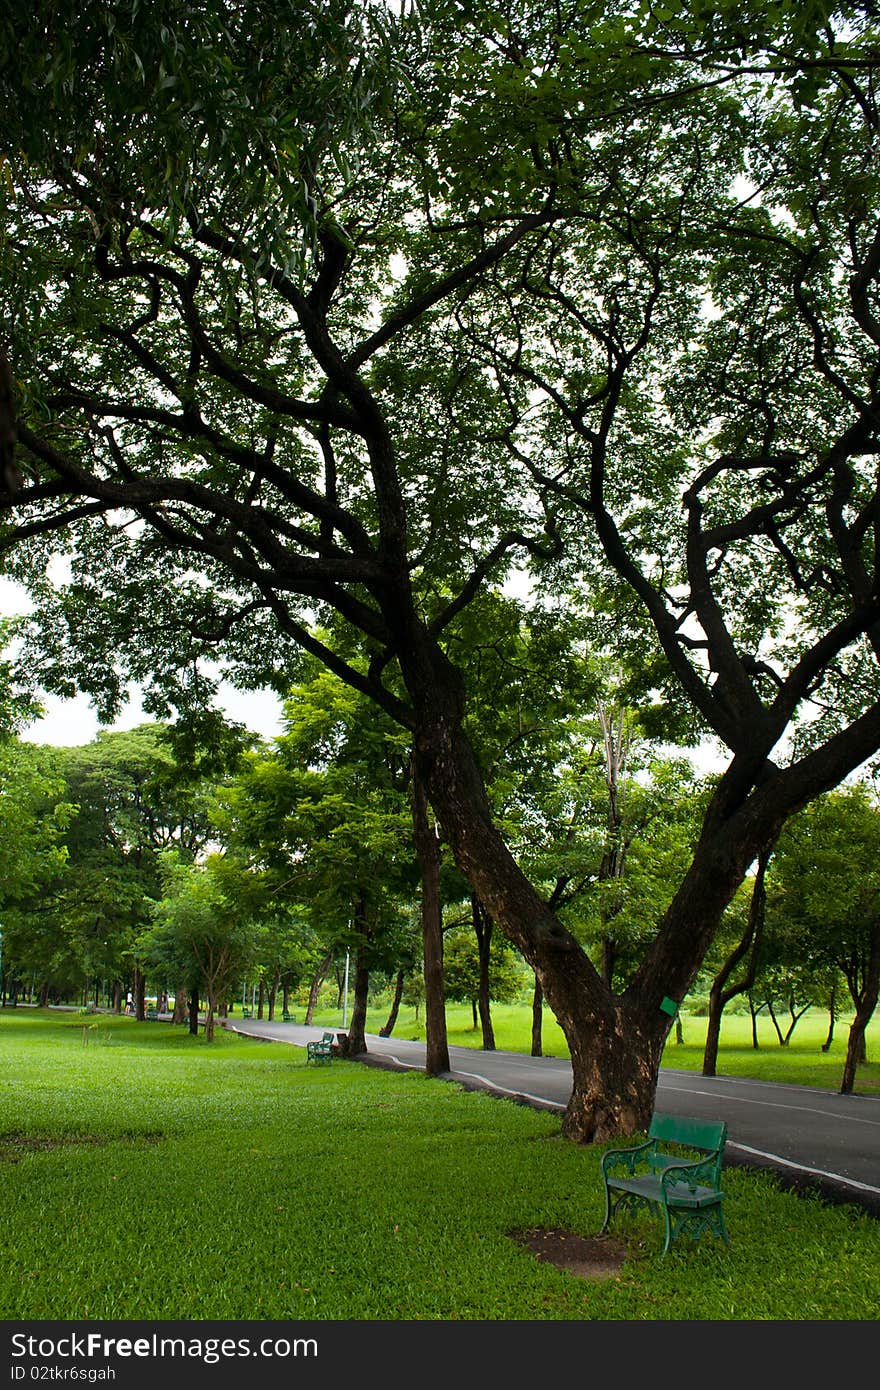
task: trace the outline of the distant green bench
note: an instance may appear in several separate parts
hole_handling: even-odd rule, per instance
[[[282,1021],[286,1023],[295,1023],[295,1016],[291,1012],[287,1010],[283,1010],[282,1017]]]
[[[316,1063],[331,1062],[333,1054],[333,1046],[335,1042],[335,1034],[331,1032],[324,1032],[322,1039],[307,1041],[307,1065],[309,1061]]]
[[[607,1150],[600,1161],[605,1194],[605,1218],[601,1231],[605,1231],[618,1208],[627,1204],[655,1206],[663,1213],[665,1228],[664,1255],[683,1230],[695,1240],[707,1229],[728,1243],[723,1213],[720,1174],[728,1127],[722,1122],[655,1113],[652,1117],[646,1142],[632,1148]],[[685,1158],[669,1151],[669,1146],[686,1149],[701,1156]]]
[[[242,1019],[250,1019],[252,1016],[252,1008],[243,1005],[242,1010]]]
[[[158,1021],[158,1012],[156,1008],[151,1008],[146,1010],[146,1019],[149,1021]]]

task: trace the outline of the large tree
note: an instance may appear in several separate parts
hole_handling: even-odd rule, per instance
[[[88,9],[42,2],[1,20],[4,327],[9,346],[0,399],[7,566],[39,599],[38,675],[59,689],[74,682],[111,713],[127,678],[147,678],[151,710],[204,706],[212,692],[206,655],[220,650],[233,678],[285,687],[300,644],[412,732],[418,773],[456,860],[486,909],[531,964],[571,1046],[574,1086],[564,1125],[571,1137],[600,1140],[647,1123],[669,1019],[660,1002],[687,992],[722,913],[758,850],[788,817],[880,747],[878,559],[877,189],[874,25],[863,5],[769,3],[744,26],[740,6],[694,4],[681,14],[597,4],[424,5],[418,14],[365,3],[261,4],[174,0]],[[664,684],[730,752],[689,871],[627,988],[615,994],[513,858],[495,822],[465,725],[469,661],[450,642],[466,604],[516,556],[533,560],[537,584],[604,589],[605,639],[622,651],[646,650]],[[790,755],[779,746],[813,700],[826,710]]]

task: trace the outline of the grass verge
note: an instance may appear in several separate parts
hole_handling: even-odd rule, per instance
[[[4,1258],[0,1265],[0,1315],[5,1319],[309,1319],[868,1320],[880,1316],[880,1224],[855,1206],[831,1206],[782,1191],[771,1174],[730,1169],[725,1180],[730,1249],[704,1238],[661,1257],[660,1222],[649,1215],[619,1225],[629,1253],[617,1277],[589,1282],[541,1262],[509,1237],[511,1231],[553,1227],[595,1236],[603,1218],[598,1150],[561,1141],[556,1118],[413,1073],[397,1074],[346,1063],[307,1069],[303,1050],[221,1034],[213,1047],[166,1026],[107,1017],[87,1033],[79,1015],[0,1014],[0,1157],[4,1210]]]

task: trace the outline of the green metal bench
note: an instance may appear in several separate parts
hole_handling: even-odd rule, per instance
[[[722,1204],[723,1196],[719,1183],[728,1126],[722,1122],[655,1113],[652,1117],[646,1142],[634,1147],[606,1151],[600,1162],[605,1194],[605,1217],[601,1232],[607,1229],[614,1213],[622,1206],[654,1205],[663,1213],[665,1228],[664,1255],[682,1230],[696,1241],[705,1229],[728,1243]],[[668,1146],[685,1149],[700,1156],[683,1157],[669,1150]]]
[[[332,1051],[336,1035],[332,1032],[324,1032],[322,1039],[307,1041],[307,1062],[322,1063],[332,1061]]]
[[[282,1017],[282,1021],[286,1023],[295,1023],[296,1022],[294,1014],[287,1010],[283,1010]]]
[[[242,1006],[242,1018],[246,1020],[252,1018],[252,1009],[247,1006]]]
[[[149,1021],[158,1021],[158,1012],[156,1008],[151,1008],[146,1010],[146,1019]]]

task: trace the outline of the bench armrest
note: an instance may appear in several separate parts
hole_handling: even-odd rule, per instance
[[[701,1181],[713,1187],[717,1186],[717,1173],[721,1155],[720,1150],[701,1159],[685,1161],[667,1166],[661,1174],[661,1187],[664,1192],[670,1187],[683,1183],[693,1188]]]
[[[605,1151],[601,1159],[601,1170],[604,1177],[616,1170],[622,1170],[632,1174],[638,1165],[641,1155],[651,1147],[652,1140],[648,1140],[644,1143],[633,1147]]]

